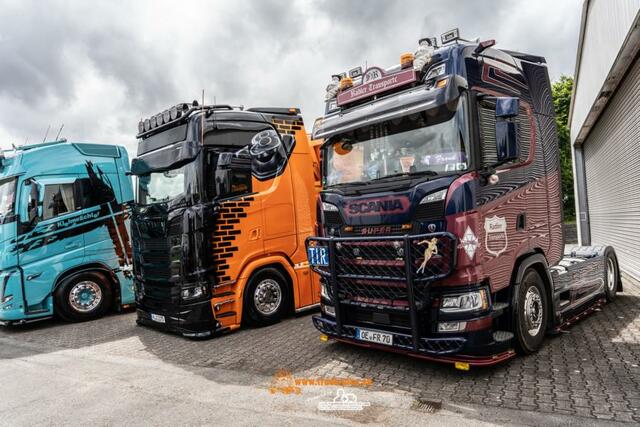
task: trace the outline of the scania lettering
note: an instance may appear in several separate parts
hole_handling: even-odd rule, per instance
[[[0,324],[15,324],[45,319],[55,315],[69,321],[79,321],[97,318],[112,308],[118,310],[134,303],[131,250],[128,228],[129,207],[133,199],[128,156],[125,148],[120,146],[69,142],[62,140],[18,147],[0,154],[0,304]]]
[[[191,337],[202,337],[236,329],[244,322],[260,326],[274,323],[288,313],[316,307],[319,302],[319,282],[308,267],[304,240],[313,233],[316,222],[316,205],[319,183],[318,159],[307,138],[299,110],[284,108],[258,108],[246,110],[225,106],[202,106],[194,104],[181,104],[140,123],[138,157],[132,162],[132,171],[138,177],[137,204],[133,219],[134,265],[138,319],[141,324],[175,332]]]
[[[545,334],[558,332],[607,300],[612,300],[622,288],[614,249],[607,246],[577,247],[564,253],[559,152],[548,72],[544,57],[496,49],[492,40],[477,43],[460,39],[457,30],[443,34],[441,47],[431,38],[422,39],[415,54],[402,54],[400,64],[385,70],[375,66],[363,72],[361,67],[334,76],[327,90],[325,116],[316,121],[312,137],[323,140],[319,236],[308,239],[309,261],[321,278],[321,314],[313,316],[314,325],[325,336],[360,345],[402,352],[424,358],[475,365],[487,365],[507,360],[518,352],[527,354],[539,350]]]

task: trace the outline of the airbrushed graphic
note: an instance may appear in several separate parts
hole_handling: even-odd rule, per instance
[[[506,250],[508,245],[507,224],[506,219],[503,217],[493,216],[493,217],[485,219],[484,227],[485,231],[485,249],[491,254],[496,257],[502,254]]]

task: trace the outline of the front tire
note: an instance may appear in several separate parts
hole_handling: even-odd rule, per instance
[[[54,299],[56,314],[65,321],[76,322],[92,320],[103,316],[110,306],[112,298],[111,285],[109,281],[102,273],[96,272],[85,272],[76,274],[64,280],[56,290]]]
[[[258,326],[266,326],[279,322],[284,314],[288,305],[289,292],[286,279],[281,272],[274,268],[266,268],[254,274],[251,278],[246,288],[244,299],[244,310],[246,314],[246,321],[249,325]]]
[[[516,311],[514,316],[516,347],[521,354],[531,354],[536,352],[541,346],[545,336],[549,315],[548,309],[547,296],[543,280],[538,272],[534,268],[530,268],[525,271],[522,282],[519,286],[516,297]]]

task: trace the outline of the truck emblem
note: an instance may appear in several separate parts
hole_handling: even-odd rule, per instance
[[[434,237],[430,240],[424,240],[417,243],[418,245],[422,245],[427,244],[424,253],[424,259],[422,263],[418,269],[417,268],[416,274],[420,274],[424,273],[427,264],[434,254],[437,255],[438,253],[438,246],[437,248],[438,239]]]
[[[493,216],[493,217],[485,219],[484,230],[485,228],[485,247],[488,253],[496,257],[502,254],[507,248],[508,244],[507,227],[507,223],[504,217]]]
[[[469,226],[467,226],[466,230],[462,238],[461,243],[462,247],[465,251],[470,260],[472,260],[478,245],[478,239]]]
[[[401,213],[405,212],[409,206],[409,200],[405,197],[383,197],[379,198],[376,198],[354,201],[347,204],[346,209],[346,213],[350,216],[364,216],[388,214]]]

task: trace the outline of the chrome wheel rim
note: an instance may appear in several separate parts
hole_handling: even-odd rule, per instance
[[[271,315],[277,311],[282,301],[282,291],[278,283],[272,279],[264,279],[256,287],[254,294],[254,304],[258,312],[264,315]]]
[[[102,292],[100,286],[96,283],[92,281],[81,281],[74,285],[69,294],[69,303],[74,310],[83,313],[89,312],[95,309],[100,303],[102,299]]]
[[[614,292],[615,290],[615,266],[614,261],[612,258],[608,258],[607,263],[607,286],[609,290],[609,291]]]
[[[542,327],[543,313],[544,308],[542,303],[542,299],[538,288],[534,286],[530,286],[526,291],[524,303],[524,309],[526,328],[530,336],[537,336]]]

